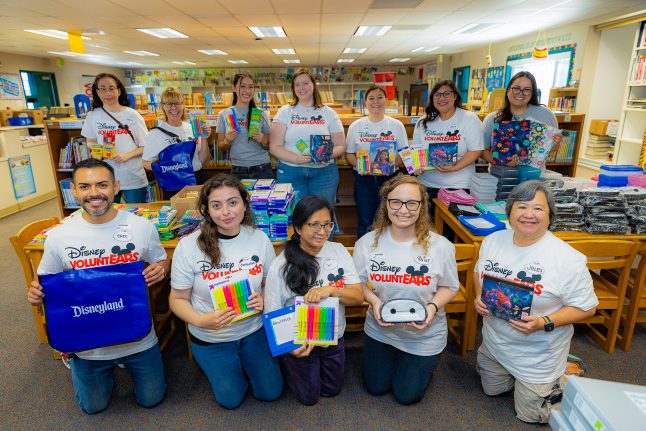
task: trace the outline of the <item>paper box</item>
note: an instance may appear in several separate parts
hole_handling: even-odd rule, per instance
[[[607,131],[608,125],[611,122],[617,121],[615,120],[600,120],[594,119],[596,120],[591,120],[589,132],[592,134],[599,135],[608,135]]]
[[[188,210],[197,210],[198,196],[191,197],[186,195],[190,192],[201,191],[202,187],[201,185],[196,185],[194,186],[186,186],[173,196],[170,198],[172,208],[177,210],[178,217],[180,217]]]

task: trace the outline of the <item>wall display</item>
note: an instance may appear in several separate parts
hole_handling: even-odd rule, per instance
[[[25,155],[14,157],[8,159],[11,178],[15,197],[19,199],[25,196],[36,193],[36,188],[31,163],[30,156],[26,153]]]
[[[0,100],[24,100],[24,95],[20,75],[16,73],[0,73]]]
[[[499,66],[497,67],[488,68],[486,75],[485,86],[488,92],[490,92],[497,88],[503,88],[504,86],[503,82],[504,76],[504,72],[505,66]]]

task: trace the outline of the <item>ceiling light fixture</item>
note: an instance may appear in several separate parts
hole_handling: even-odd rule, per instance
[[[426,47],[421,46],[421,47],[416,48],[410,51],[413,52],[417,52],[421,51]]]
[[[295,50],[291,48],[287,49],[281,49],[275,48],[271,50],[274,54],[281,55],[292,55],[296,54]]]
[[[441,48],[440,46],[436,46],[436,47],[429,48],[424,50],[424,52],[429,53],[427,52],[432,52]]]
[[[279,26],[271,26],[269,27],[248,27],[250,31],[254,33],[258,37],[286,37],[286,35],[283,28]]]
[[[338,60],[337,58],[337,63],[351,63],[355,61],[355,59],[345,58],[339,58]]]
[[[125,53],[138,56],[159,56],[159,54],[154,53],[146,51],[140,50],[142,51],[122,51]]]
[[[189,38],[189,36],[175,30],[171,28],[138,28],[137,30],[144,33],[163,39],[172,38]]]
[[[54,29],[45,29],[39,30],[27,29],[23,31],[50,37],[51,37],[63,40],[68,40],[68,33],[66,32]],[[91,38],[85,36],[81,36],[82,39],[87,40],[91,40]]]
[[[388,61],[390,62],[405,62],[410,60],[410,58],[393,58]]]
[[[472,23],[457,30],[452,33],[453,35],[462,34],[474,34],[483,32],[495,26],[497,26],[500,24],[492,23]]]
[[[229,63],[236,64],[248,64],[248,62],[244,60],[228,60]]]
[[[387,33],[393,26],[359,26],[353,36],[381,36]]]
[[[283,59],[283,62],[287,64],[299,64],[301,63],[299,59]]]
[[[229,54],[225,52],[217,49],[212,49],[214,50],[198,50],[198,52],[208,55],[227,55]]]
[[[171,63],[182,65],[196,65],[196,63],[188,61],[174,61]]]
[[[55,51],[48,51],[49,54],[58,55],[68,56],[72,57],[79,56],[82,54],[75,53],[70,51],[61,51],[63,52]]]
[[[368,50],[366,49],[368,48],[345,48],[343,52],[345,54],[361,54]]]

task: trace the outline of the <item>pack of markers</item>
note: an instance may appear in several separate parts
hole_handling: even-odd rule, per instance
[[[310,303],[305,303],[303,297],[297,297],[294,304],[295,308],[294,313],[294,330],[295,334],[294,339],[294,344],[333,345],[338,344],[339,330],[338,322],[339,308],[339,300],[335,297],[324,298],[318,304]]]
[[[260,313],[260,311],[246,306],[250,296],[254,291],[250,279],[246,276],[240,273],[233,273],[229,278],[221,280],[214,284],[209,286],[211,295],[211,299],[215,310],[221,310],[231,308],[235,311],[236,316],[231,323],[251,316]]]

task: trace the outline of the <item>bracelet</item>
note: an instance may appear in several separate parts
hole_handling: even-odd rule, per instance
[[[436,314],[439,310],[438,306],[434,302],[430,302],[429,305],[431,305],[435,308],[436,312],[435,310]]]

